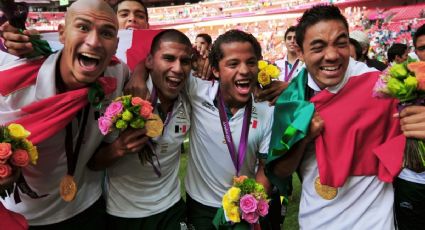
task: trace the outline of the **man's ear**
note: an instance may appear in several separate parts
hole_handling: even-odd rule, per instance
[[[146,68],[152,70],[153,68],[153,58],[152,54],[149,54],[146,59],[145,64]]]
[[[217,69],[214,67],[210,68],[212,69],[212,72],[215,78],[219,79],[219,73],[218,69]]]
[[[63,45],[65,41],[65,25],[61,23],[61,24],[58,25],[59,39],[59,40]]]
[[[299,53],[299,57],[298,57],[300,61],[304,62],[304,53],[302,51]]]

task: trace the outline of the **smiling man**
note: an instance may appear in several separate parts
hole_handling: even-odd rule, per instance
[[[106,194],[108,219],[108,229],[117,229],[138,230],[142,229],[157,230],[171,230],[180,229],[180,223],[185,220],[185,203],[181,197],[179,176],[178,178],[180,158],[180,147],[190,126],[189,105],[185,96],[181,94],[190,71],[192,49],[190,40],[182,33],[176,30],[169,29],[161,32],[153,39],[151,49],[146,61],[146,66],[149,70],[150,76],[147,81],[147,87],[152,95],[151,101],[154,106],[154,113],[159,115],[165,124],[163,134],[159,137],[153,139],[155,153],[158,161],[154,157],[153,164],[147,163],[141,165],[137,154],[110,149],[103,152],[99,151],[95,155],[93,164],[95,169],[102,170],[107,168],[107,190]],[[154,170],[160,170],[160,176],[158,172]]]
[[[149,29],[148,16],[148,12],[146,7],[143,2],[144,1],[138,0],[121,0],[116,3],[115,8],[116,13],[120,29]]]
[[[185,181],[187,196],[188,221],[198,230],[208,230],[213,229],[212,220],[221,204],[224,193],[231,187],[234,176],[243,175],[253,178],[268,187],[268,181],[264,174],[262,160],[266,155],[270,139],[273,107],[269,107],[266,103],[258,103],[253,100],[253,91],[256,86],[258,70],[258,62],[261,58],[261,47],[253,35],[237,30],[230,30],[217,38],[212,47],[209,58],[215,77],[219,80],[205,81],[191,76],[187,89],[187,93],[192,106],[190,140],[190,154]]]
[[[372,96],[374,85],[379,77],[380,72],[350,58],[348,23],[337,7],[330,5],[318,5],[306,11],[301,18],[297,27],[296,36],[306,67],[281,95],[276,103],[272,137],[266,171],[269,179],[283,190],[287,188],[281,183],[284,178],[290,175],[298,168],[302,181],[302,191],[299,212],[300,229],[394,229],[393,208],[393,188],[391,182],[400,171],[405,139],[400,133],[398,120],[392,116],[396,111],[397,101],[390,99],[379,99]]]
[[[87,163],[102,141],[103,137],[100,133],[95,116],[95,107],[88,102],[87,95],[93,83],[99,83],[109,100],[121,95],[124,82],[128,77],[128,70],[122,63],[111,61],[118,44],[118,23],[113,9],[102,0],[78,0],[70,6],[67,13],[64,26],[59,26],[59,37],[64,46],[63,50],[50,56],[32,60],[22,59],[0,67],[1,86],[0,91],[0,125],[14,122],[22,124],[31,131],[30,139],[37,145],[40,156],[37,165],[23,168],[22,172],[26,182],[19,181],[20,189],[15,189],[15,195],[20,194],[21,203],[17,203],[10,197],[2,201],[6,208],[24,215],[33,229],[105,229],[105,206],[103,198],[101,198],[103,173],[88,170]],[[122,135],[112,144],[104,147],[114,149],[129,149],[138,152],[144,145],[143,138],[146,130],[134,130]],[[132,135],[133,139],[125,138]]]

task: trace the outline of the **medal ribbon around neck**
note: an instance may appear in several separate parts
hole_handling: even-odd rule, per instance
[[[249,129],[251,117],[252,107],[252,99],[250,98],[245,108],[243,122],[238,151],[238,154],[236,155],[235,145],[234,144],[228,120],[225,109],[224,101],[220,92],[220,87],[218,93],[218,105],[219,113],[221,124],[226,142],[231,158],[236,170],[236,176],[239,176],[239,173],[243,165],[247,148],[248,140]]]
[[[60,193],[63,199],[68,202],[72,201],[75,197],[77,191],[77,187],[73,177],[77,164],[80,151],[84,137],[85,129],[87,124],[88,116],[90,109],[90,104],[88,103],[83,110],[83,114],[81,119],[81,123],[76,145],[74,150],[73,140],[72,121],[66,126],[65,147],[66,156],[67,160],[67,175],[62,179],[60,187]]]
[[[285,76],[284,81],[287,82],[289,81],[295,70],[296,69],[299,62],[299,59],[297,59],[292,68],[290,72],[289,73],[288,75],[288,63],[290,62],[286,61],[285,62]]]

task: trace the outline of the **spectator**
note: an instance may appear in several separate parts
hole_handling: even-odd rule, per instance
[[[362,54],[359,60],[366,63],[368,67],[373,67],[381,71],[382,71],[388,67],[383,63],[375,59],[371,59],[368,57],[368,53],[370,45],[370,41],[369,40],[368,35],[361,31],[357,30],[350,33],[350,38],[352,38],[359,42],[362,48]]]
[[[398,64],[402,63],[407,60],[409,51],[407,45],[399,43],[395,43],[388,49],[387,53],[388,63],[392,63],[394,62]]]

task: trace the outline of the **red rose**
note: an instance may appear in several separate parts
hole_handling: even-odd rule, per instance
[[[12,154],[11,145],[10,143],[0,143],[0,160],[1,162],[5,162],[11,155]]]
[[[150,103],[148,104],[146,104],[141,107],[140,112],[140,116],[145,119],[147,119],[151,116],[153,109],[153,108]]]
[[[24,167],[28,165],[29,161],[29,155],[27,151],[22,149],[18,149],[14,151],[11,158],[11,163],[16,166],[20,167]]]
[[[9,177],[12,173],[12,169],[10,165],[6,164],[0,164],[0,178],[3,179]]]

